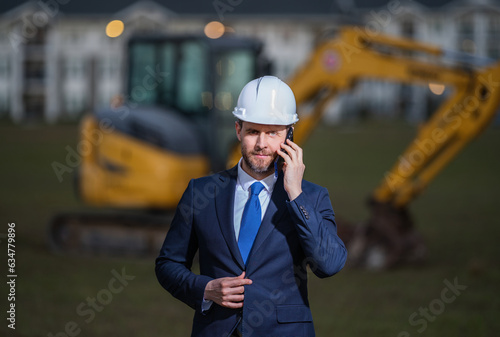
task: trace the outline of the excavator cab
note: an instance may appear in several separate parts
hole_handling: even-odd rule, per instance
[[[197,140],[209,162],[211,171],[218,171],[225,168],[228,151],[235,137],[231,111],[235,105],[241,88],[248,82],[264,72],[260,55],[261,44],[253,40],[238,38],[229,38],[213,39],[190,37],[173,38],[159,37],[135,38],[129,42],[129,64],[128,97],[130,102],[143,106],[161,107],[177,117],[186,121],[197,135]],[[168,128],[168,124],[162,126]]]
[[[51,223],[51,241],[54,247],[64,251],[119,253],[131,253],[155,251],[161,244],[157,242],[164,234],[168,219],[150,216],[152,210],[170,213],[175,209],[190,179],[225,169],[230,150],[236,141],[232,112],[242,88],[248,81],[265,74],[269,66],[261,55],[262,43],[246,38],[226,37],[215,39],[197,36],[138,36],[130,39],[128,46],[128,71],[124,97],[112,103],[111,107],[86,116],[82,119],[80,141],[83,151],[76,184],[79,196],[85,204],[113,211],[105,214],[59,214]]]
[[[113,131],[108,133],[106,129],[100,131],[103,139],[83,161],[80,173],[80,187],[84,201],[91,204],[123,207],[171,209],[175,207],[190,179],[225,169],[227,155],[236,140],[231,111],[236,104],[239,92],[246,83],[261,74],[262,64],[259,60],[261,45],[253,40],[237,38],[224,38],[213,40],[207,38],[154,36],[132,38],[129,43],[127,94],[124,104],[100,111],[91,116],[84,122],[82,138],[97,131],[90,130],[97,124],[104,124]]]

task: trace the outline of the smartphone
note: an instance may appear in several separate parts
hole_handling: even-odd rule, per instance
[[[277,159],[275,161],[275,177],[279,176],[278,175],[278,171],[282,166],[284,162],[284,159],[280,156],[278,155]],[[290,127],[287,133],[286,139],[291,139],[289,140],[293,141],[293,127]],[[286,141],[285,139],[285,143],[286,145]],[[285,153],[287,152],[283,150]]]

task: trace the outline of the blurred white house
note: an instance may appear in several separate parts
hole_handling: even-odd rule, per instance
[[[274,66],[274,74],[285,79],[305,60],[317,41],[334,32],[342,25],[355,19],[363,29],[409,37],[441,46],[446,49],[467,52],[479,57],[500,59],[500,2],[491,0],[458,0],[370,1],[366,0],[298,2],[280,0],[272,3],[263,1],[225,0],[184,2],[164,0],[148,1],[42,0],[19,3],[15,0],[3,0],[0,6],[0,117],[9,118],[16,122],[31,121],[53,122],[77,119],[81,114],[109,104],[112,97],[124,91],[126,42],[131,35],[141,32],[187,33],[202,34],[205,25],[212,20],[222,21],[234,34],[254,37],[264,41],[264,53]],[[364,82],[349,95],[344,95],[330,107],[329,120],[336,120],[341,116],[366,110],[381,116],[392,117],[400,112],[401,95],[407,97],[412,104],[407,106],[406,119],[418,121],[425,118],[427,103],[432,94],[427,87],[410,87],[392,84]],[[112,39],[106,35],[106,25],[115,18],[124,22],[124,34]]]

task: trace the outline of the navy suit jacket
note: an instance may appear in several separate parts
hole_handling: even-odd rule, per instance
[[[178,206],[169,231],[156,261],[156,275],[161,285],[175,297],[195,309],[192,332],[192,336],[223,337],[229,336],[234,328],[240,323],[243,336],[315,336],[314,327],[307,294],[307,264],[316,275],[321,278],[331,276],[343,268],[347,255],[345,245],[338,236],[332,208],[327,189],[303,180],[302,193],[291,203],[283,186],[283,175],[279,175],[260,228],[245,266],[239,251],[234,231],[233,210],[237,171],[236,167],[207,177],[191,180]],[[237,276],[246,270],[246,277],[254,282],[245,288],[243,309],[229,309],[213,303],[210,309],[202,314],[201,307],[205,286],[211,279]],[[193,259],[198,250],[199,256],[200,276],[191,271]]]

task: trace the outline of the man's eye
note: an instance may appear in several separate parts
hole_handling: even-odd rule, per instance
[[[275,136],[278,134],[275,132],[269,132],[269,135],[271,136]]]

